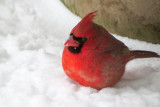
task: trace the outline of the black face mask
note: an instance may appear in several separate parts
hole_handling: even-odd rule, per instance
[[[82,48],[84,44],[87,40],[87,38],[85,37],[77,37],[73,35],[75,34],[71,33],[70,36],[79,43],[79,46],[77,47],[69,46],[68,49],[71,53],[77,54],[80,53]]]

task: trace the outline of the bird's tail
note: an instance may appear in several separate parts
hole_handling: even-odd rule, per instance
[[[125,63],[126,63],[131,60],[139,58],[150,58],[155,57],[156,58],[160,58],[160,54],[159,56],[157,53],[148,51],[134,50],[132,51],[130,51],[130,53],[122,58],[122,62]]]
[[[153,57],[160,58],[160,55],[156,54],[158,53],[148,51],[134,50],[132,51],[130,51],[130,60],[138,58],[149,58]]]

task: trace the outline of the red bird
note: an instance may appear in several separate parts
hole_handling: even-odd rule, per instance
[[[125,69],[125,66],[127,62],[133,59],[138,58],[160,57],[159,55],[153,52],[136,50],[132,51],[129,50],[127,46],[123,43],[115,38],[107,31],[101,26],[96,24],[92,21],[95,16],[96,16],[96,12],[92,12],[87,15],[75,26],[71,32],[68,40],[66,41],[63,53],[62,60],[62,65],[65,72],[71,79],[78,82],[79,84],[97,89],[101,89],[107,87],[111,87],[117,83],[121,78],[124,73]]]

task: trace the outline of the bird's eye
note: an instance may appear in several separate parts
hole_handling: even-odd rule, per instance
[[[87,38],[85,37],[81,39],[83,40],[81,41],[86,42],[87,40]]]

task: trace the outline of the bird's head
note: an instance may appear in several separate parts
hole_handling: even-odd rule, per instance
[[[96,15],[96,11],[91,13],[90,13],[85,16],[72,30],[67,41],[66,40],[65,46],[68,47],[69,51],[76,54],[80,53],[83,46],[88,40],[94,36],[96,29],[95,25],[96,25],[93,21],[93,20]]]

